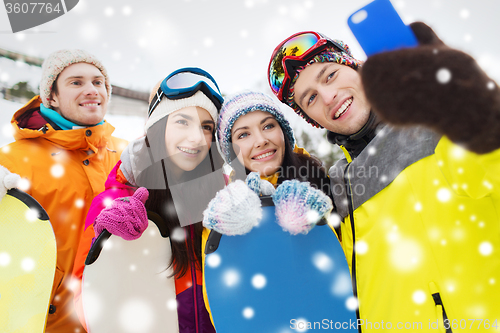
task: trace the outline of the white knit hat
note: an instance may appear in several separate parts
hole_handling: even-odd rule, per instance
[[[153,111],[147,121],[145,125],[145,129],[146,133],[150,127],[161,119],[170,114],[178,110],[188,107],[199,107],[204,109],[208,111],[211,116],[213,121],[217,124],[218,114],[217,109],[213,102],[201,91],[197,91],[195,94],[189,97],[180,99],[170,99],[166,97],[163,97],[160,102]],[[151,95],[150,100],[151,101],[153,96],[155,95],[159,84],[158,84]]]
[[[111,93],[111,87],[107,71],[100,61],[94,56],[83,50],[74,49],[72,50],[60,50],[52,53],[46,58],[42,65],[42,76],[40,84],[40,95],[42,102],[45,107],[50,108],[50,100],[53,84],[61,72],[67,67],[76,63],[85,63],[92,64],[101,71],[105,79],[105,84],[109,100]]]

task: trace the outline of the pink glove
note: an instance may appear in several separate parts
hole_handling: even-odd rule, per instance
[[[111,206],[103,210],[97,217],[94,222],[94,231],[97,238],[101,232],[105,229],[112,234],[119,236],[126,240],[133,240],[139,238],[148,226],[147,212],[144,204],[148,198],[149,194],[148,189],[141,187],[131,196],[114,199]]]

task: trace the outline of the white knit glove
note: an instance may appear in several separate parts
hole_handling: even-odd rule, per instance
[[[261,202],[258,195],[252,190],[242,180],[236,180],[217,193],[215,197],[210,202],[207,208],[203,213],[203,224],[206,228],[214,230],[225,235],[242,235],[248,233],[255,226],[259,223],[262,217],[262,211]]]
[[[301,182],[297,180],[288,180],[279,185],[272,197],[275,207],[275,212],[278,224],[286,231],[293,235],[301,233],[306,234],[324,217],[331,212],[333,207],[331,199],[321,191],[312,187],[308,182]]]
[[[18,182],[22,178],[17,174],[11,173],[8,169],[0,165],[0,202],[6,194],[8,190],[17,187]]]
[[[252,172],[247,175],[246,181],[245,181],[248,187],[253,190],[256,194],[261,195],[265,195],[265,196],[273,194],[275,190],[274,186],[269,182],[269,181],[261,179],[259,173],[255,172]]]

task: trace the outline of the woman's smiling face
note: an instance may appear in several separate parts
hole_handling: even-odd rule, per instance
[[[185,171],[193,171],[204,159],[208,153],[211,143],[215,125],[208,111],[199,107],[187,107],[172,113],[168,117],[165,134],[165,141],[167,153],[174,168],[173,172],[180,176]]]
[[[281,168],[285,151],[285,141],[283,132],[277,120],[270,113],[258,110],[256,110],[240,117],[234,123],[231,134],[233,148],[240,162],[248,169],[253,172],[258,172],[263,176],[269,176],[275,173]]]

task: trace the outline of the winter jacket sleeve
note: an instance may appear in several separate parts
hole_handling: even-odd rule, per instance
[[[467,196],[473,198],[480,198],[489,195],[499,196],[500,180],[500,148],[494,151],[486,154],[477,154],[466,149],[452,142],[445,135],[440,141],[436,147],[435,156],[443,174],[453,190],[458,195]]]

